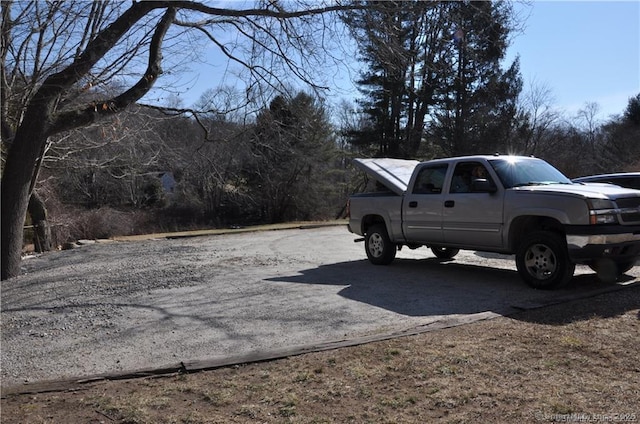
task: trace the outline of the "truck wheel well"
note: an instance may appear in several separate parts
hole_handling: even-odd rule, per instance
[[[515,219],[510,226],[509,239],[509,246],[510,250],[515,251],[523,237],[530,232],[538,230],[545,231],[550,231],[564,236],[565,234],[564,227],[560,222],[553,218],[541,216],[523,216]]]
[[[365,235],[367,231],[372,225],[381,224],[386,226],[386,224],[382,216],[378,215],[368,215],[362,218],[362,231]]]

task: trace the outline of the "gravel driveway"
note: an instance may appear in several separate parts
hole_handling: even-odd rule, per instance
[[[441,322],[453,323],[485,318],[616,288],[599,282],[588,268],[578,267],[574,281],[565,289],[552,292],[530,290],[519,278],[511,257],[462,251],[453,262],[437,260],[427,249],[402,250],[393,265],[381,267],[367,263],[363,248],[343,226],[319,228],[270,231],[189,238],[99,243],[67,251],[55,252],[23,260],[24,275],[2,283],[1,312],[1,375],[3,388],[45,380],[62,379],[156,368],[193,361],[205,361],[302,346],[410,331]],[[637,283],[640,267],[634,267],[621,284]]]

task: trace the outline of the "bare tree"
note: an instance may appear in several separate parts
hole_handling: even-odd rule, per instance
[[[551,89],[546,85],[531,81],[526,92],[519,98],[519,112],[518,121],[520,122],[519,135],[516,139],[515,144],[508,146],[510,153],[515,153],[531,155],[541,154],[545,141],[549,136],[553,128],[558,122],[560,118],[559,114],[554,107],[554,98]]]
[[[128,108],[127,114],[116,115],[102,121],[102,125],[96,125],[67,132],[63,137],[53,137],[43,161],[43,176],[63,181],[69,186],[64,200],[94,208],[108,204],[129,204],[135,207],[148,203],[148,194],[141,190],[140,183],[148,185],[149,179],[153,180],[162,169],[159,162],[167,150],[165,134],[158,133],[162,121],[170,119],[156,110],[136,105]],[[105,189],[110,185],[112,189]],[[74,200],[71,196],[78,196]]]
[[[577,112],[576,118],[578,122],[578,127],[582,129],[585,134],[587,142],[590,152],[589,152],[594,159],[597,155],[598,132],[599,132],[600,125],[597,118],[600,108],[597,102],[587,102],[582,109]]]
[[[322,37],[304,38],[301,30],[314,16],[322,18],[323,14],[355,7],[333,3],[329,6],[287,10],[277,1],[270,1],[252,9],[223,9],[188,1],[155,1],[126,3],[96,2],[6,2],[2,4],[0,91],[2,95],[2,114],[3,142],[10,142],[3,168],[1,202],[2,213],[1,232],[1,278],[5,279],[18,275],[23,238],[23,225],[30,197],[37,178],[37,169],[51,136],[90,124],[104,117],[119,113],[148,93],[162,74],[163,48],[197,32],[203,33],[230,58],[250,70],[256,84],[279,85],[279,69],[258,65],[233,54],[224,44],[217,42],[216,31],[222,29],[235,31],[259,54],[267,53],[283,64],[298,78],[311,81],[311,73],[302,63],[316,52],[313,41],[322,41]],[[117,78],[125,88],[117,95],[86,101],[83,95],[99,85]],[[144,65],[138,61],[143,57],[147,59]]]

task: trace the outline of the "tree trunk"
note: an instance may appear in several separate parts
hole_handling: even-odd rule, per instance
[[[55,112],[54,105],[61,93],[70,87],[89,71],[93,65],[111,49],[129,28],[149,11],[159,7],[165,7],[164,3],[146,2],[136,3],[92,41],[79,58],[66,68],[47,78],[29,103],[8,154],[2,178],[2,188],[0,196],[2,213],[0,229],[1,233],[0,272],[2,281],[19,275],[24,233],[23,227],[29,203],[30,193],[38,159],[43,153],[49,135],[89,124],[101,116],[110,115],[120,111],[143,96],[152,86],[161,72],[161,47],[163,38],[174,19],[176,11],[170,7],[164,14],[154,33],[149,49],[149,65],[143,77],[128,90],[97,108],[93,105],[80,110],[67,111],[53,116]]]
[[[23,227],[29,203],[31,182],[38,158],[46,142],[45,123],[48,117],[46,104],[32,106],[25,116],[24,120],[18,129],[8,154],[2,179],[2,188],[0,196],[2,206],[1,227],[1,251],[0,255],[2,280],[17,276],[20,271],[20,265],[24,233]]]
[[[51,236],[51,230],[47,218],[47,212],[45,202],[33,191],[28,206],[28,212],[34,227],[34,247],[36,252],[40,253],[51,250],[52,243]]]

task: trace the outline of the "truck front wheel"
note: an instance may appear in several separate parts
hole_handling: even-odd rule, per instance
[[[377,224],[370,227],[367,231],[365,237],[365,248],[367,256],[370,262],[376,265],[386,265],[390,263],[395,259],[397,248],[390,240],[385,225]]]
[[[566,245],[560,236],[550,231],[538,231],[527,235],[521,243],[516,253],[516,266],[521,277],[527,284],[536,289],[552,289],[561,287],[567,283],[572,277],[576,266],[569,259]]]

